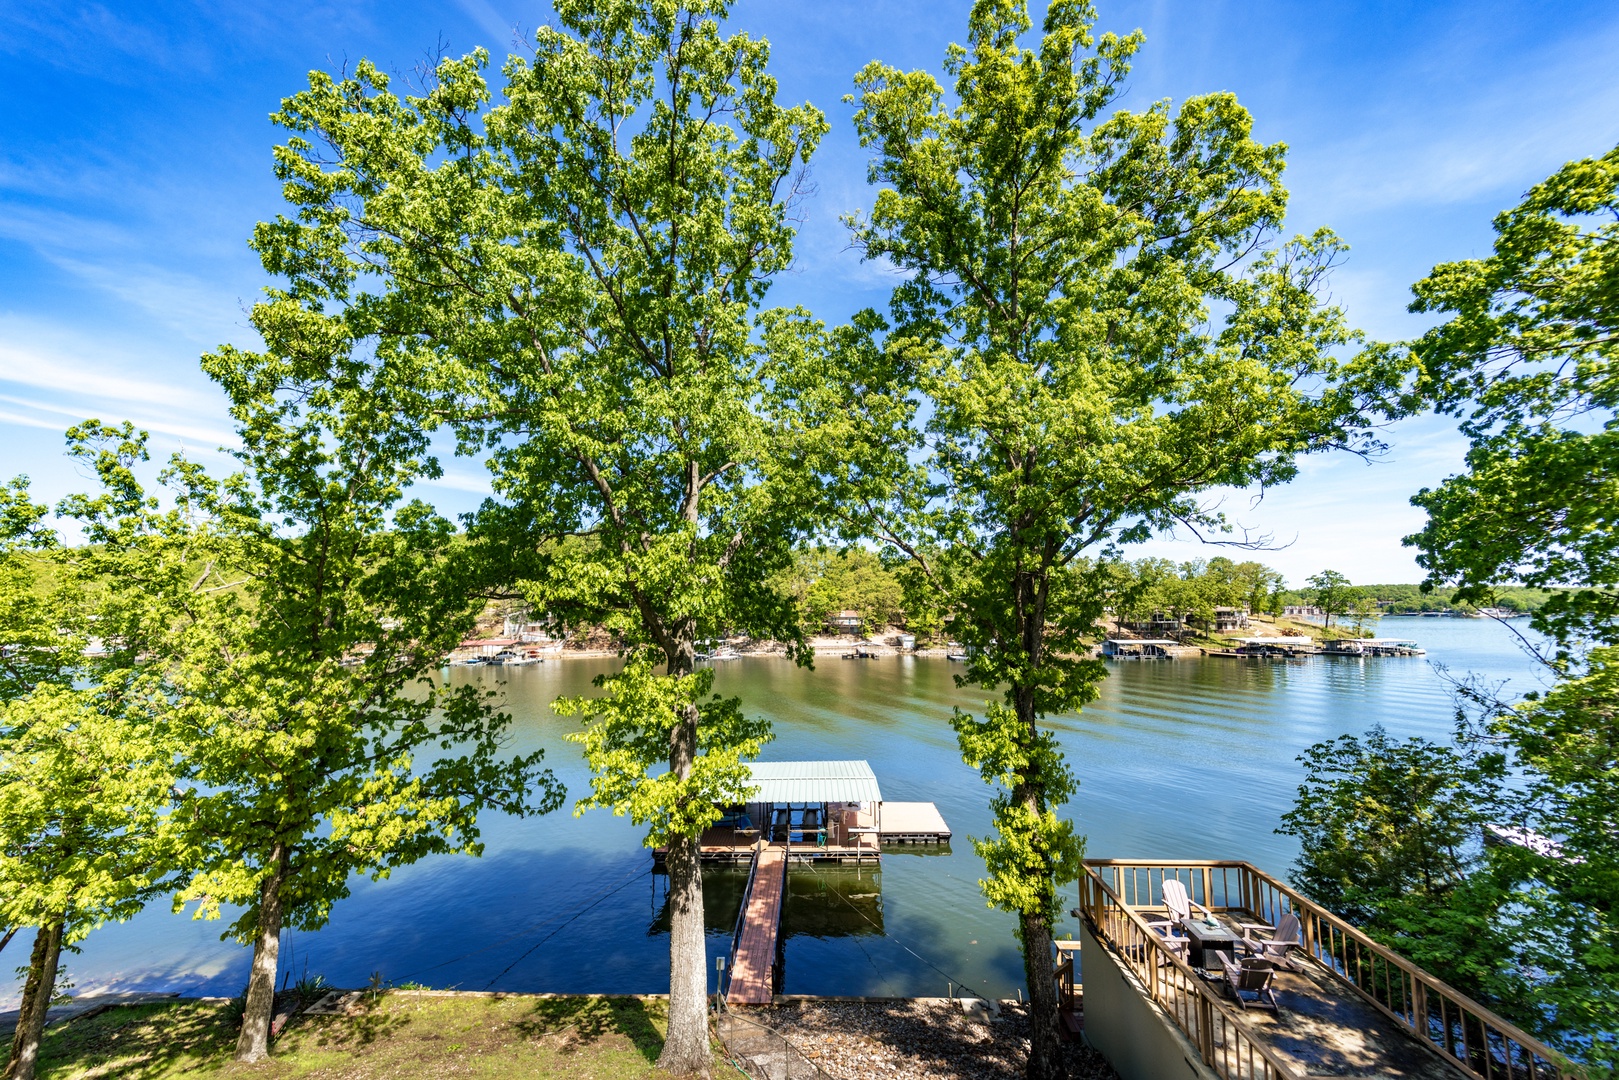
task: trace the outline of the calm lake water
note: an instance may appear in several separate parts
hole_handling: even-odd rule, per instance
[[[1425,658],[1262,663],[1221,659],[1116,664],[1096,703],[1052,723],[1082,786],[1069,808],[1094,857],[1242,858],[1283,876],[1295,854],[1293,840],[1273,833],[1302,776],[1296,757],[1311,743],[1381,723],[1397,736],[1448,737],[1454,712],[1449,687],[1437,668],[1485,674],[1522,692],[1539,684],[1507,628],[1486,620],[1390,618],[1377,633],[1415,637],[1428,650]],[[893,658],[853,663],[829,656],[806,672],[779,658],[743,659],[720,665],[715,688],[772,719],[776,737],[761,756],[768,760],[865,758],[889,800],[935,802],[956,836],[947,854],[885,853],[880,870],[793,868],[785,913],[787,993],[943,995],[948,981],[989,996],[1011,996],[1023,981],[1010,918],[987,908],[976,886],[983,869],[967,838],[989,831],[988,790],[960,760],[948,721],[952,708],[981,709],[985,693],[952,683],[961,666],[940,659]],[[282,968],[353,988],[372,978],[467,989],[572,992],[654,992],[667,990],[668,956],[662,878],[652,874],[639,829],[603,810],[575,817],[566,809],[539,819],[487,818],[483,858],[435,857],[378,882],[358,879],[323,931],[287,934]],[[79,992],[141,989],[234,995],[245,984],[249,951],[218,939],[223,923],[194,922],[160,901],[131,922],[96,931],[65,964]],[[454,676],[497,688],[515,718],[515,749],[541,747],[574,798],[588,790],[588,771],[547,704],[559,695],[583,693],[611,660],[568,660],[510,669],[455,669]],[[728,948],[744,878],[735,870],[706,875],[710,962]]]

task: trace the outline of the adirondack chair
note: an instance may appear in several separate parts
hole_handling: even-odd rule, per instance
[[[1275,972],[1274,964],[1261,957],[1249,956],[1240,960],[1222,959],[1226,984],[1232,995],[1243,1010],[1251,1005],[1276,1011],[1280,1011],[1271,987]],[[1244,994],[1253,994],[1251,1003]]]
[[[1208,909],[1192,900],[1184,884],[1175,878],[1166,878],[1163,883],[1162,892],[1164,903],[1170,914],[1169,918],[1158,916],[1143,916],[1149,926],[1161,935],[1170,951],[1182,959],[1186,958],[1190,939],[1177,933],[1181,921],[1190,917],[1192,908],[1196,907],[1206,915],[1210,914]]]
[[[1205,917],[1212,917],[1212,913],[1207,907],[1192,900],[1184,883],[1174,878],[1165,878],[1162,887],[1162,896],[1165,907],[1169,910],[1171,919],[1176,923],[1191,916],[1192,908],[1201,911]]]
[[[1298,970],[1300,965],[1291,955],[1294,950],[1303,950],[1300,938],[1300,922],[1295,912],[1286,912],[1274,928],[1266,924],[1241,923],[1241,929],[1245,931],[1244,943],[1250,952],[1256,956]],[[1250,935],[1248,931],[1261,932]]]

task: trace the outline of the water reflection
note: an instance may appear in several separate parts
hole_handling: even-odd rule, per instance
[[[882,874],[870,867],[834,866],[794,866],[789,872],[783,911],[782,933],[788,937],[834,938],[856,936],[883,936]]]
[[[1400,631],[1388,619],[1381,632],[1420,637],[1427,658],[1268,664],[1230,660],[1120,664],[1084,712],[1050,722],[1082,786],[1067,812],[1098,857],[1243,858],[1284,876],[1295,853],[1292,839],[1273,833],[1302,776],[1296,757],[1313,742],[1383,722],[1394,736],[1450,737],[1451,692],[1433,664],[1512,680],[1511,693],[1536,686],[1508,630],[1484,621],[1432,619]],[[889,800],[934,802],[956,835],[953,849],[885,848],[881,870],[792,868],[783,924],[788,993],[943,995],[950,981],[996,997],[1011,997],[1023,980],[1009,915],[987,908],[977,883],[985,870],[968,840],[992,831],[986,786],[961,760],[948,720],[954,707],[981,712],[988,692],[954,687],[952,665],[941,660],[822,661],[810,672],[779,659],[751,658],[722,665],[715,689],[770,717],[776,736],[763,755],[769,760],[867,759]],[[572,817],[566,809],[541,819],[485,818],[483,858],[432,858],[375,883],[358,877],[324,930],[287,935],[294,976],[318,973],[340,986],[363,986],[373,974],[447,987],[569,992],[655,992],[668,985],[667,900],[638,826],[603,811]],[[159,901],[130,923],[99,930],[67,964],[79,989],[136,989],[235,994],[245,980],[248,950],[217,938],[224,923],[194,923]],[[575,724],[548,709],[556,696],[591,693],[591,680],[618,660],[567,660],[504,671],[454,668],[450,679],[496,691],[513,716],[512,751],[546,748],[546,760],[575,797],[589,790],[589,773],[577,746],[562,738]],[[728,951],[746,871],[704,868],[709,960]],[[0,1002],[15,997],[15,982],[0,985]]]

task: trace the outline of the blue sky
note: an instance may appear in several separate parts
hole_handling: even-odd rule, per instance
[[[0,475],[30,474],[40,495],[56,499],[82,482],[61,454],[63,427],[84,416],[134,420],[151,430],[160,456],[181,447],[204,460],[231,435],[221,397],[197,369],[197,356],[223,342],[253,343],[243,312],[266,281],[245,241],[253,224],[281,209],[269,162],[278,134],[266,119],[280,98],[301,88],[308,72],[364,57],[403,72],[442,40],[456,54],[481,43],[499,58],[548,15],[546,5],[485,0],[435,4],[398,2],[65,4],[0,0],[0,54],[6,69],[0,112]],[[1513,3],[1285,3],[1164,1],[1101,4],[1102,28],[1147,33],[1124,106],[1231,89],[1254,114],[1258,137],[1289,144],[1290,229],[1332,225],[1353,248],[1333,287],[1354,323],[1376,338],[1408,338],[1426,325],[1405,312],[1409,285],[1436,262],[1488,253],[1491,217],[1566,160],[1601,153],[1619,141],[1619,6],[1607,2]],[[774,287],[770,303],[803,303],[829,322],[885,300],[890,281],[850,252],[837,216],[871,203],[844,96],[857,69],[870,59],[937,71],[946,44],[963,37],[967,3],[817,0],[811,4],[748,0],[737,5],[733,25],[770,39],[783,100],[813,100],[833,124],[813,167],[819,195],[807,205],[797,267]],[[1352,458],[1308,460],[1298,480],[1255,505],[1235,492],[1226,507],[1245,523],[1291,545],[1261,556],[1295,582],[1326,566],[1360,581],[1416,581],[1421,573],[1398,540],[1422,523],[1408,496],[1459,468],[1462,446],[1448,421],[1422,417],[1391,429],[1392,454],[1372,467]],[[475,506],[484,487],[478,462],[458,461],[427,494],[452,514]],[[1184,559],[1221,553],[1185,537],[1155,542],[1142,552]]]

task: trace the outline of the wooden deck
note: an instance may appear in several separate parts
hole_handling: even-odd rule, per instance
[[[951,831],[933,802],[885,802],[881,805],[880,836],[883,843],[947,843],[951,837]]]
[[[1534,1076],[1546,1080],[1572,1080],[1580,1074],[1561,1065],[1557,1053],[1253,865],[1242,860],[1087,860],[1081,879],[1081,905],[1075,912],[1114,962],[1133,975],[1139,992],[1155,1001],[1210,1068],[1230,1080],[1313,1080],[1317,1077],[1386,1077],[1407,1080],[1447,1080],[1464,1076]],[[1302,927],[1291,955],[1272,978],[1276,1010],[1245,1008],[1235,1002],[1221,964],[1199,956],[1191,943],[1182,952],[1166,947],[1164,935],[1146,922],[1145,917],[1170,917],[1161,894],[1169,878],[1185,885],[1198,914],[1206,911],[1230,930],[1261,923],[1275,927],[1286,912],[1297,917]]]
[[[782,906],[786,883],[787,851],[784,844],[771,844],[760,850],[748,889],[746,904],[741,916],[742,924],[731,961],[730,978],[726,999],[729,1005],[771,1004],[775,990],[776,959]]]

